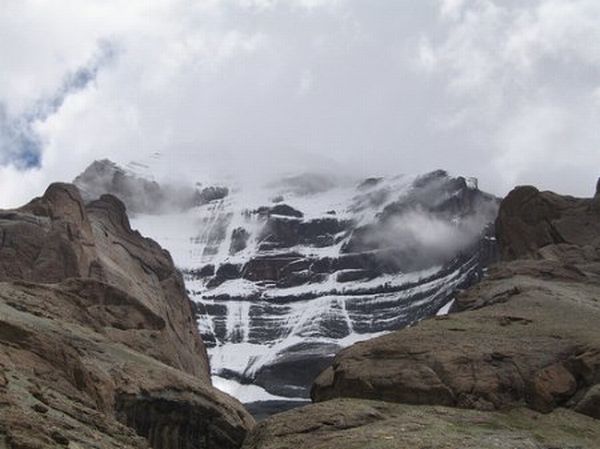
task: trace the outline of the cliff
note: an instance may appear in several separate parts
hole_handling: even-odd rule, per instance
[[[115,197],[107,194],[85,206],[77,188],[68,184],[52,184],[43,196],[18,209],[0,211],[0,408],[0,448],[51,448],[63,446],[73,448],[238,448],[253,420],[239,403],[211,386],[206,350],[199,335],[181,275],[175,268],[168,252],[130,228],[124,205]]]
[[[303,448],[365,447],[366,443],[385,448],[423,447],[448,448],[455,447],[522,448],[571,447],[600,448],[600,329],[597,325],[600,319],[600,194],[591,200],[566,197],[528,187],[518,187],[501,204],[496,226],[502,261],[491,269],[484,281],[457,296],[451,315],[423,321],[409,328],[355,345],[339,353],[332,364],[315,381],[312,391],[313,405],[277,416],[259,425],[246,442],[245,448],[271,448],[283,443],[293,445],[303,435]],[[308,428],[316,429],[309,438],[306,434]]]

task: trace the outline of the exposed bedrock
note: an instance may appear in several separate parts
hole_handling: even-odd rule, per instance
[[[85,206],[76,188],[66,184],[52,184],[44,195],[19,209],[0,211],[0,436],[0,447],[21,448],[53,448],[62,446],[76,448],[238,448],[253,421],[239,403],[211,386],[206,351],[198,332],[181,276],[174,266],[169,254],[154,242],[131,230],[123,203],[108,194]]]
[[[417,448],[440,449],[534,449],[567,448],[596,449],[600,440],[600,428],[596,420],[561,408],[550,414],[542,414],[523,408],[502,412],[485,412],[436,406],[415,406],[385,402],[354,399],[335,399],[278,414],[260,423],[245,441],[243,449],[269,449],[292,448],[315,449],[413,449]]]
[[[597,248],[600,243],[600,229],[599,210],[593,207],[595,200],[583,199],[558,195],[551,192],[540,192],[534,187],[528,186],[518,188],[511,192],[502,204],[496,224],[500,248],[503,260],[511,260],[521,258],[538,258],[540,248],[560,244],[575,245],[583,249],[590,248]]]
[[[600,317],[600,214],[590,208],[591,200],[562,197],[549,192],[542,193],[531,187],[521,187],[510,193],[501,205],[497,226],[501,251],[506,261],[520,256],[528,258],[500,263],[491,270],[486,280],[458,296],[453,310],[462,312],[445,317],[424,321],[411,328],[353,346],[341,352],[330,367],[321,374],[313,386],[312,397],[317,401],[340,397],[368,398],[412,404],[436,404],[490,410],[524,405],[537,411],[548,412],[557,407],[566,407],[597,417],[597,386],[600,382],[600,329],[596,324]],[[522,236],[533,236],[533,240],[523,240]]]
[[[325,197],[314,197],[315,208],[305,199],[286,195],[285,203],[262,207],[237,218],[234,211],[231,227],[224,242],[230,257],[233,249],[242,248],[233,256],[216,263],[213,276],[209,260],[203,260],[207,269],[190,271],[190,289],[197,300],[202,334],[210,348],[213,371],[218,376],[258,385],[272,394],[294,398],[306,398],[315,375],[326,366],[340,349],[360,340],[396,330],[433,315],[452,300],[458,290],[466,288],[480,279],[486,266],[496,258],[493,222],[497,214],[498,199],[477,189],[476,181],[450,177],[446,172],[440,171],[421,176],[403,176],[377,181],[372,180]],[[203,221],[218,227],[220,217],[230,213],[230,209],[215,206]],[[202,235],[210,235],[213,229],[202,228]]]
[[[451,176],[446,172],[440,170],[420,176],[403,175],[363,180],[342,179],[304,174],[265,186],[231,185],[229,190],[209,188],[201,201],[184,213],[166,213],[159,217],[138,213],[134,225],[171,247],[186,275],[187,287],[195,302],[201,334],[209,347],[213,374],[247,383],[257,383],[269,392],[296,398],[307,397],[314,375],[323,368],[340,349],[360,340],[398,329],[435,314],[453,299],[457,291],[478,281],[494,255],[493,222],[497,215],[498,199],[480,190],[475,179]],[[89,184],[102,187],[104,178],[99,170],[91,168],[86,177]],[[122,170],[133,179],[140,170]]]
[[[354,345],[340,352],[329,367],[320,374],[312,387],[312,399],[318,403],[274,416],[258,425],[245,441],[245,449],[262,449],[300,446],[311,449],[376,447],[400,449],[417,447],[444,448],[492,448],[497,449],[566,447],[597,448],[599,439],[600,395],[600,314],[600,213],[594,206],[595,200],[563,197],[529,187],[516,188],[502,203],[497,226],[504,261],[491,268],[485,280],[457,296],[451,315],[424,320],[406,329]]]

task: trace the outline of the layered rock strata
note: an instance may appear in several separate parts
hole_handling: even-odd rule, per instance
[[[496,227],[503,261],[492,268],[483,282],[458,295],[450,315],[423,321],[409,328],[353,346],[339,353],[331,366],[321,373],[312,387],[312,399],[320,403],[303,410],[295,410],[266,421],[247,439],[246,448],[266,448],[298,441],[306,428],[313,429],[316,436],[304,437],[304,448],[357,447],[382,436],[390,437],[375,447],[456,447],[529,448],[566,447],[597,448],[600,411],[600,289],[600,212],[595,206],[598,199],[578,199],[539,191],[532,187],[520,187],[511,192],[501,205]],[[359,425],[354,420],[356,410],[366,411]],[[444,438],[429,431],[442,425]]]
[[[356,345],[339,354],[332,366],[319,376],[313,388],[313,399],[318,401],[334,397],[345,396],[379,399],[416,404],[436,404],[485,409],[499,409],[522,404],[539,411],[548,411],[560,406],[586,411],[600,380],[600,329],[595,324],[600,318],[600,215],[591,206],[592,200],[564,197],[548,192],[542,193],[531,187],[522,187],[511,192],[501,205],[497,225],[498,239],[504,262],[494,267],[485,281],[458,296],[453,310],[463,312],[424,322],[409,329]],[[593,411],[591,415],[600,417],[600,411]]]

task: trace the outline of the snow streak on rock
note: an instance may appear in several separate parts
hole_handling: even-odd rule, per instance
[[[499,204],[495,198],[478,190],[476,180],[449,176],[446,172],[437,171],[421,176],[398,176],[390,179],[372,178],[349,184],[341,184],[319,175],[294,176],[265,186],[218,185],[197,187],[192,206],[167,213],[138,213],[132,225],[167,247],[185,276],[187,287],[196,305],[200,330],[209,349],[213,374],[232,383],[227,385],[253,385],[270,398],[306,398],[313,379],[340,349],[356,342],[407,326],[421,319],[441,313],[459,289],[469,286],[482,276],[485,265],[496,256],[492,224]]]

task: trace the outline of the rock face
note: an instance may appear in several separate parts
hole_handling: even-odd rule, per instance
[[[434,404],[491,410],[524,405],[542,412],[561,406],[575,408],[600,378],[600,333],[594,324],[600,317],[600,306],[596,300],[600,291],[599,287],[579,283],[555,271],[551,280],[534,279],[531,265],[527,264],[504,271],[497,267],[487,280],[457,299],[457,308],[475,309],[433,320],[427,320],[410,329],[356,345],[341,353],[332,366],[317,378],[313,391],[313,399],[319,401],[337,397],[353,397],[375,399],[412,404]],[[547,264],[548,273],[554,266]]]
[[[302,440],[305,448],[359,447],[367,441],[375,447],[405,448],[420,447],[483,447],[498,448],[597,447],[600,412],[600,293],[600,212],[594,208],[594,200],[565,197],[527,187],[520,187],[511,192],[501,205],[497,225],[498,239],[503,261],[490,269],[484,281],[457,296],[450,315],[426,320],[406,329],[355,345],[340,352],[331,366],[322,372],[313,385],[312,399],[321,403],[274,417],[262,423],[245,442],[246,448],[290,447]],[[314,429],[310,437],[306,437],[308,429]]]
[[[463,313],[424,322],[412,328],[357,345],[339,354],[332,366],[320,375],[313,388],[313,397],[316,401],[343,396],[379,399],[414,404],[436,404],[483,409],[499,409],[522,405],[545,413],[559,406],[573,408],[597,417],[599,412],[591,406],[597,399],[597,385],[600,381],[600,329],[595,325],[600,317],[600,214],[590,208],[591,201],[558,196],[549,192],[541,193],[529,186],[515,190],[503,201],[497,222],[498,236],[505,262],[494,267],[485,281],[457,297],[454,309]],[[526,259],[511,260],[520,256]],[[522,239],[532,235],[532,240]]]
[[[182,278],[167,252],[154,242],[131,230],[124,205],[113,196],[105,195],[85,206],[76,187],[65,184],[52,184],[44,195],[19,209],[0,212],[0,441],[0,447],[23,448],[85,447],[120,448],[236,448],[253,422],[239,403],[211,386],[206,350],[197,330]]]
[[[160,184],[147,174],[148,168],[145,164],[133,163],[124,168],[107,159],[95,161],[82,173],[73,182],[79,189],[85,202],[94,200],[104,194],[111,194],[116,196],[127,206],[127,210],[133,214],[152,214],[175,213],[187,210],[192,207],[206,204],[212,201],[225,198],[229,192],[227,188],[218,186],[179,186],[172,184]]]
[[[600,222],[598,218],[598,210],[593,207],[593,200],[561,196],[550,192],[540,193],[535,187],[521,187],[510,193],[503,203],[497,222],[497,232],[503,260],[511,260],[521,258],[534,258],[539,257],[538,253],[539,249],[548,246],[563,244],[594,248],[598,246],[600,239]]]
[[[343,347],[405,326],[437,312],[454,297],[456,291],[477,282],[487,264],[496,257],[492,223],[497,214],[498,200],[478,189],[476,180],[450,176],[441,170],[423,175],[346,181],[330,176],[307,174],[289,177],[263,186],[234,185],[200,188],[198,183],[185,208],[148,207],[164,203],[166,198],[182,198],[187,195],[171,196],[169,186],[154,187],[150,168],[120,167],[107,161],[94,164],[75,180],[77,184],[96,193],[114,193],[137,210],[132,225],[158,241],[173,253],[175,262],[184,273],[187,288],[196,305],[202,338],[206,342],[214,375],[245,385],[254,384],[266,389],[270,400],[307,399],[313,378],[331,362],[333,355]],[[146,190],[159,193],[147,197]]]
[[[600,440],[600,427],[596,420],[562,409],[549,414],[540,414],[523,408],[499,413],[489,413],[436,406],[413,406],[374,401],[350,399],[335,399],[277,415],[259,424],[246,440],[243,449],[307,448],[312,449],[362,449],[366,448],[399,449],[429,448],[434,449],[502,449],[597,448]]]
[[[471,285],[481,277],[483,268],[494,258],[493,222],[497,213],[498,200],[478,190],[474,181],[437,171],[423,176],[402,176],[336,185],[333,181],[311,176],[290,178],[261,190],[248,192],[241,187],[230,188],[227,196],[189,210],[184,216],[136,217],[134,224],[175,252],[175,260],[184,270],[187,288],[197,304],[201,334],[209,349],[213,374],[243,384],[255,384],[267,390],[272,399],[307,398],[314,377],[328,365],[337,351],[355,342],[397,329],[434,314],[452,299],[457,290]]]

